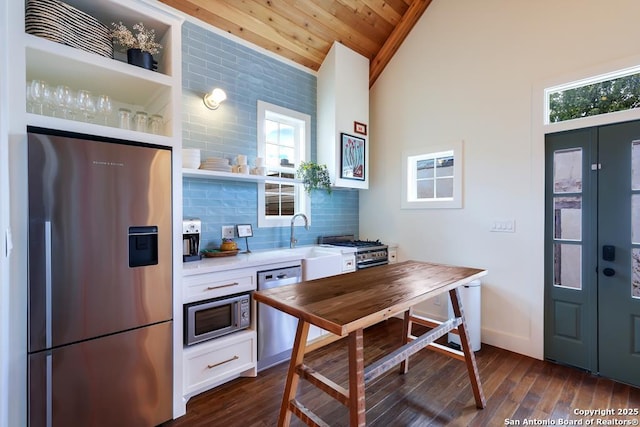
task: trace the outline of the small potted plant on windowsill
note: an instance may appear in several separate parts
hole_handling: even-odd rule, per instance
[[[111,33],[112,38],[123,48],[126,49],[128,63],[134,65],[154,71],[157,69],[157,61],[153,60],[153,55],[158,54],[163,46],[155,41],[155,30],[145,28],[142,22],[133,25],[133,29],[135,33],[130,30],[121,22],[117,23],[112,23],[113,29]]]
[[[330,177],[326,165],[320,165],[314,162],[301,162],[301,163],[296,172],[298,178],[302,179],[305,191],[310,194],[312,190],[325,190],[329,195],[332,191]]]

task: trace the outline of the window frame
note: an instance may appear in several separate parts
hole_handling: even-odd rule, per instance
[[[296,169],[291,170],[294,174],[301,161],[309,161],[311,141],[311,116],[307,114],[263,101],[257,100],[257,156],[265,159],[265,165],[268,170],[273,168],[266,164],[266,120],[276,121],[290,125],[296,129],[295,148],[295,157],[293,161]],[[258,228],[289,226],[293,215],[267,216],[265,203],[266,183],[287,184],[282,179],[276,180],[271,180],[267,177],[264,182],[258,183]],[[294,213],[304,213],[311,220],[310,200],[301,183],[292,182],[294,189]]]
[[[407,150],[403,151],[402,158],[402,169],[403,173],[402,184],[402,196],[401,209],[429,209],[452,208],[462,208],[463,154],[463,141],[458,141],[450,143],[426,148]],[[444,198],[422,199],[416,199],[410,195],[415,193],[418,179],[415,172],[417,162],[426,159],[440,157],[444,154],[449,154],[453,156],[454,161],[453,170],[453,192],[452,197]]]

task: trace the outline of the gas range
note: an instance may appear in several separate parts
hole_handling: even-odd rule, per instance
[[[388,264],[388,246],[382,243],[378,240],[355,240],[355,235],[340,235],[336,236],[320,236],[318,244],[356,248],[356,268],[360,269]]]

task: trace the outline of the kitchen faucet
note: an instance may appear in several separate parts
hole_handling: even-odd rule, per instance
[[[294,224],[296,217],[300,216],[304,219],[305,225],[305,229],[307,230],[309,229],[308,220],[307,216],[303,213],[298,213],[292,216],[291,223],[290,244],[290,248],[294,248],[297,242],[297,239],[295,239],[294,234]]]

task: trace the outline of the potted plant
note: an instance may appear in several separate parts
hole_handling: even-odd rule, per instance
[[[157,70],[157,61],[153,60],[153,55],[159,53],[162,45],[155,41],[155,30],[145,28],[142,22],[133,25],[133,29],[135,33],[130,30],[121,22],[117,23],[111,23],[114,29],[110,32],[112,37],[122,48],[126,49],[128,63],[151,70]]]
[[[302,179],[305,191],[310,194],[312,190],[325,190],[329,195],[331,192],[331,180],[326,165],[320,165],[314,162],[301,162],[301,163],[296,172],[297,177]]]

